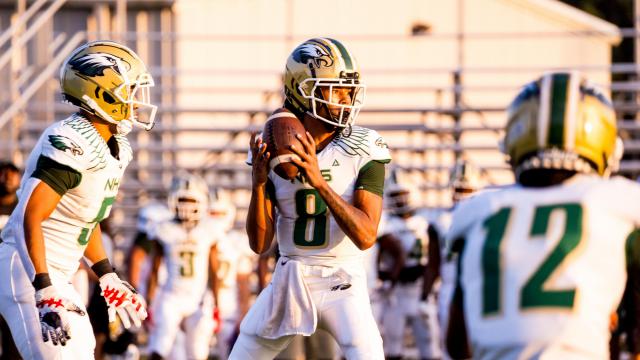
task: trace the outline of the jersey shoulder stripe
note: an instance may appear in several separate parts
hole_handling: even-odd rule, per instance
[[[367,135],[368,135],[369,129],[353,126],[350,136],[339,135],[333,140],[333,144],[343,153],[348,156],[357,157],[355,156],[368,157],[370,154],[370,148]]]
[[[391,160],[390,154],[386,143],[380,135],[374,130],[357,126],[352,127],[349,137],[341,134],[336,137],[332,142],[335,147],[346,156],[355,157],[361,157],[386,163]]]
[[[95,128],[89,121],[80,115],[74,114],[74,115],[63,121],[63,126],[67,128],[71,129],[81,136],[85,140],[87,155],[88,166],[86,170],[95,171],[101,170],[106,167],[106,157],[109,152],[107,145]]]

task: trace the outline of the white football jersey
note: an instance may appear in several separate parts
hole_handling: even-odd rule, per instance
[[[514,358],[608,358],[609,318],[619,304],[626,282],[625,241],[632,230],[640,224],[640,186],[623,178],[603,179],[597,176],[577,175],[560,185],[546,188],[526,188],[516,185],[501,190],[478,195],[460,204],[454,213],[448,239],[464,241],[460,278],[464,296],[464,312],[475,358],[484,359],[505,357]]]
[[[2,233],[3,240],[17,244],[23,262],[31,279],[35,273],[25,245],[23,223],[25,209],[32,192],[42,180],[30,176],[36,168],[39,158],[43,156],[69,167],[81,174],[80,184],[65,193],[49,218],[42,222],[47,264],[49,271],[60,271],[66,276],[70,278],[77,269],[89,239],[91,233],[97,224],[109,215],[112,205],[115,201],[124,171],[132,158],[132,150],[125,136],[114,135],[119,148],[118,159],[112,156],[108,146],[91,123],[83,117],[76,114],[62,121],[54,123],[44,131],[27,160],[24,176],[18,193],[20,200]]]
[[[174,220],[158,224],[151,232],[150,237],[159,242],[163,249],[163,258],[167,271],[167,278],[161,289],[165,292],[182,295],[190,301],[200,302],[206,290],[209,276],[209,260],[210,250],[222,237],[221,230],[217,223],[209,219],[202,219],[195,227],[188,229],[179,222]]]
[[[361,260],[363,253],[345,234],[336,222],[318,192],[307,183],[301,174],[292,181],[284,179],[271,170],[268,176],[275,188],[275,201],[277,208],[277,222],[276,227],[278,244],[282,255],[302,257],[301,261],[317,259],[331,259],[346,260],[352,258]],[[360,127],[354,126],[350,137],[338,136],[321,151],[317,155],[320,170],[330,187],[348,203],[352,203],[357,178],[360,171],[373,160],[385,163],[390,161],[390,153],[384,140],[376,131]]]
[[[405,219],[395,215],[391,215],[386,218],[381,236],[388,234],[392,235],[399,240],[402,249],[405,256],[405,267],[411,267],[421,265],[426,265],[427,259],[428,243],[429,241],[427,231],[429,224],[428,220],[422,216],[415,214]]]
[[[219,285],[218,296],[220,304],[216,304],[219,307],[221,316],[226,319],[229,318],[237,319],[238,292],[237,281],[238,274],[251,274],[254,270],[258,257],[249,246],[247,235],[243,232],[232,230],[223,236],[217,244],[219,266],[217,275],[219,280]]]

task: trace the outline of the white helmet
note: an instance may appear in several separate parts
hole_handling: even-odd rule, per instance
[[[236,209],[229,198],[228,194],[218,188],[214,188],[210,193],[209,198],[209,215],[216,221],[220,221],[224,230],[227,231],[232,229],[235,223]]]
[[[185,173],[175,176],[170,187],[168,202],[169,209],[174,213],[175,217],[184,222],[195,222],[201,220],[207,213],[209,197],[207,184],[201,177],[194,174]]]
[[[167,207],[167,206],[161,203],[155,202],[148,204],[141,208],[138,214],[137,225],[137,230],[144,233],[148,234],[152,227],[156,224],[166,221],[170,220],[174,215]]]
[[[399,215],[408,213],[414,210],[413,206],[411,205],[411,201],[410,197],[411,193],[410,189],[406,186],[399,184],[395,182],[390,182],[385,189],[385,193],[387,200],[387,208],[389,212],[395,215]]]
[[[456,202],[463,200],[469,197],[480,188],[480,172],[478,168],[470,162],[460,158],[456,163],[451,173],[450,182],[453,192],[453,201]]]

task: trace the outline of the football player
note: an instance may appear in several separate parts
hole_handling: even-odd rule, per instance
[[[363,263],[363,251],[374,245],[382,206],[385,165],[391,159],[385,141],[375,131],[352,125],[363,104],[365,90],[355,58],[343,44],[336,40],[327,38],[314,38],[299,45],[288,58],[285,71],[285,108],[278,110],[271,117],[290,116],[294,114],[305,127],[306,133],[296,135],[302,145],[290,148],[297,156],[293,161],[301,171],[292,182],[269,170],[269,154],[266,150],[266,143],[254,135],[250,143],[252,170],[252,194],[246,222],[250,245],[257,254],[268,250],[276,233],[281,257],[278,262],[270,285],[264,289],[241,323],[241,333],[230,355],[231,359],[272,359],[287,345],[295,334],[311,335],[318,327],[326,330],[337,340],[346,359],[380,359],[384,357],[381,338],[370,307]]]
[[[149,233],[159,224],[170,220],[174,218],[173,212],[168,209],[166,203],[152,202],[139,209],[136,226],[137,232],[134,238],[132,247],[129,254],[128,265],[128,275],[130,284],[136,288],[141,295],[147,298],[146,283],[143,279],[148,279],[151,268],[151,261],[149,261],[150,255],[153,249],[153,242],[149,237]]]
[[[446,234],[451,224],[451,214],[462,200],[467,199],[480,189],[480,172],[472,163],[461,158],[455,164],[450,176],[450,184],[452,191],[452,207],[437,214],[434,220],[429,224],[428,233],[429,240],[428,253],[428,259],[421,296],[421,300],[425,302],[433,291],[437,280],[440,279],[437,299],[438,317],[441,335],[446,335],[450,303],[455,285],[456,271],[455,257],[451,255],[445,241]],[[443,357],[448,358],[444,343],[445,336],[441,336],[441,346],[443,350]]]
[[[21,173],[18,167],[11,162],[5,161],[0,161],[0,232],[7,222],[11,213],[18,204],[18,197],[17,192],[21,178]],[[0,315],[0,329],[2,356],[4,358],[15,358],[19,357],[19,353],[14,343],[8,326],[4,319]]]
[[[257,262],[257,257],[249,247],[246,233],[238,231],[233,229],[236,211],[235,207],[227,197],[218,189],[212,189],[210,198],[209,213],[211,217],[225,233],[217,244],[218,268],[217,274],[218,278],[218,302],[216,306],[217,318],[220,322],[216,347],[219,359],[226,359],[238,335],[240,322],[249,308],[251,294],[250,279]]]
[[[431,296],[421,304],[420,297],[427,258],[428,240],[427,231],[429,224],[426,218],[416,213],[416,209],[410,204],[410,191],[408,187],[395,183],[384,189],[388,200],[387,208],[389,212],[380,239],[387,241],[393,241],[400,244],[404,257],[404,265],[397,276],[397,282],[388,295],[389,299],[383,313],[382,323],[385,354],[387,359],[402,359],[404,352],[405,328],[408,322],[412,327],[414,339],[419,351],[420,359],[436,359],[441,357],[440,345],[440,332],[438,326],[435,298]],[[385,271],[380,270],[381,278],[387,278]]]
[[[450,355],[455,358],[473,355],[474,359],[518,358],[563,359],[609,359],[610,317],[620,302],[626,281],[625,245],[636,247],[638,243],[627,244],[627,238],[640,223],[640,187],[635,183],[620,177],[609,179],[609,174],[615,170],[622,154],[622,142],[616,135],[616,117],[611,103],[603,93],[576,72],[552,72],[525,86],[509,106],[503,147],[515,175],[516,183],[496,191],[481,193],[460,204],[454,213],[451,228],[447,236],[454,249],[460,244],[458,282],[451,308],[447,344]]]
[[[208,293],[207,285],[210,284],[215,299],[217,295],[217,242],[222,238],[219,226],[208,217],[209,190],[206,183],[201,177],[191,174],[180,174],[172,180],[168,200],[169,208],[174,214],[174,219],[159,224],[150,233],[150,237],[156,241],[156,250],[153,262],[153,270],[149,282],[148,292],[153,316],[153,325],[150,333],[149,350],[152,354],[151,359],[167,358],[173,348],[177,333],[181,329],[186,333],[185,343],[187,359],[207,359],[214,328],[213,313],[213,299]],[[166,263],[167,279],[155,294],[155,286],[161,261]]]
[[[26,162],[25,175],[20,186],[20,201],[1,234],[0,260],[0,311],[9,324],[14,339],[22,357],[28,359],[93,358],[95,339],[83,303],[69,282],[83,256],[91,262],[108,306],[110,320],[114,322],[116,312],[126,326],[137,325],[147,316],[141,299],[129,285],[117,276],[103,249],[99,222],[109,215],[125,170],[132,157],[132,150],[125,136],[134,126],[151,129],[156,107],[149,103],[149,92],[154,82],[141,59],[130,49],[114,42],[100,41],[86,44],[75,50],[63,64],[60,73],[61,88],[64,99],[80,108],[77,113],[48,127],[41,136]]]

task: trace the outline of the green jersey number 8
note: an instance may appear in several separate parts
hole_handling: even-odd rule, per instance
[[[295,222],[293,238],[295,246],[306,247],[320,248],[327,245],[328,219],[328,212],[327,205],[315,189],[300,189],[295,194],[295,198],[296,212],[298,216]]]

